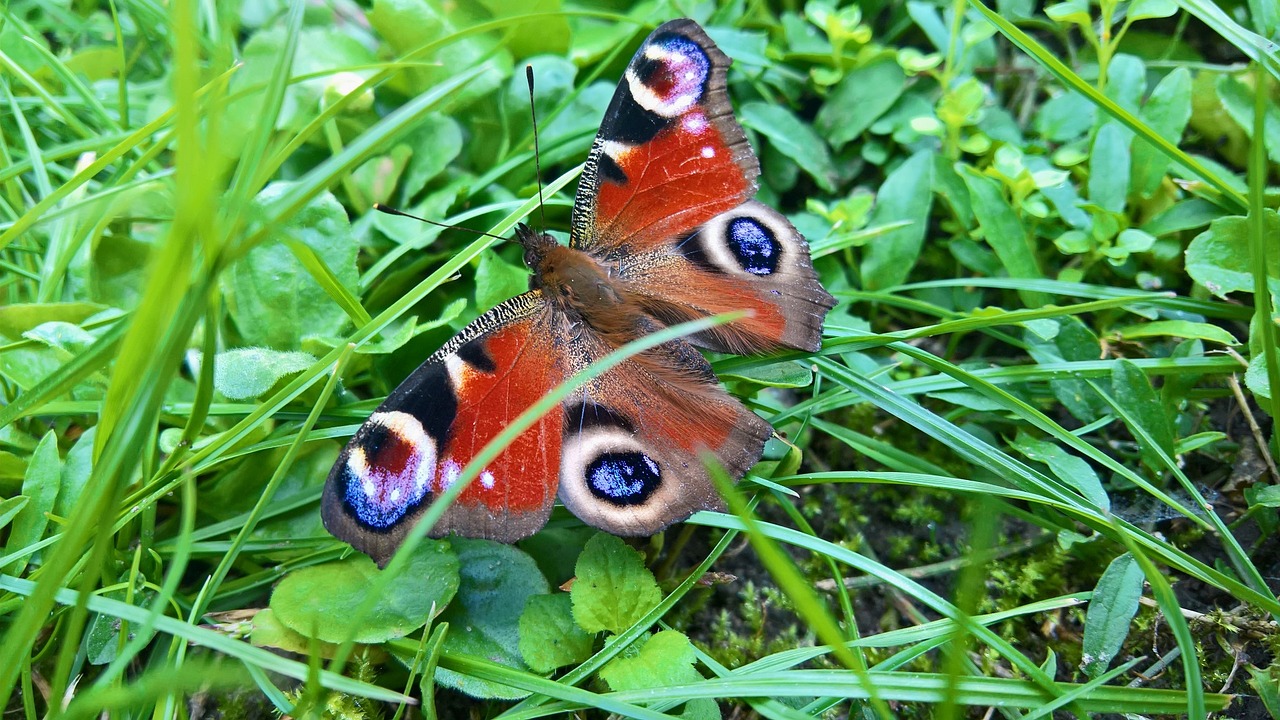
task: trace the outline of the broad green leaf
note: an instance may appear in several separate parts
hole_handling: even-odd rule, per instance
[[[1033,341],[1028,344],[1028,351],[1037,363],[1046,364],[1062,361],[1082,362],[1098,360],[1102,355],[1101,344],[1096,335],[1077,316],[1058,319],[1059,331],[1051,342]],[[1106,403],[1086,381],[1072,378],[1051,380],[1050,386],[1055,396],[1074,417],[1085,423],[1092,422],[1110,411]]]
[[[1092,22],[1089,0],[1068,0],[1064,2],[1056,3],[1045,8],[1045,14],[1052,19],[1060,23],[1070,23],[1088,27]]]
[[[292,630],[282,624],[269,607],[256,613],[252,618],[249,639],[250,643],[258,647],[268,647],[299,654],[310,654],[318,644],[323,657],[331,657],[337,645],[315,640]]]
[[[365,602],[368,589],[380,571],[367,556],[357,553],[345,559],[302,568],[286,574],[271,594],[270,606],[279,622],[292,631],[327,642],[340,643],[350,637],[361,643],[378,643],[404,636],[422,626],[451,601],[459,587],[459,560],[446,541],[423,540],[400,575],[387,585],[385,593],[358,625],[353,624],[357,609]]]
[[[453,538],[452,542],[459,561],[460,583],[457,596],[440,618],[442,622],[449,622],[450,629],[443,646],[445,651],[477,656],[521,670],[527,669],[520,652],[520,619],[529,598],[548,594],[549,585],[530,556],[515,547],[490,541]],[[478,698],[516,699],[526,696],[527,692],[489,681],[438,668],[435,677],[439,683]]]
[[[1190,198],[1177,203],[1142,225],[1141,229],[1157,237],[1161,237],[1188,230],[1201,228],[1207,226],[1214,220],[1225,216],[1226,212],[1218,205],[1202,198]]]
[[[1096,473],[1085,460],[1069,453],[1060,446],[1052,442],[1038,440],[1020,431],[1012,445],[1017,450],[1030,460],[1045,464],[1055,476],[1072,487],[1084,497],[1095,507],[1104,511],[1110,511],[1110,499]]]
[[[58,453],[56,433],[51,430],[44,435],[32,454],[26,470],[21,494],[30,499],[14,518],[5,549],[6,555],[15,553],[43,539],[49,521],[46,513],[52,511],[60,488],[61,463]],[[12,562],[2,570],[9,575],[21,576],[32,556],[28,555]]]
[[[810,387],[813,382],[813,373],[810,368],[793,361],[784,361],[755,366],[742,370],[730,370],[718,372],[718,376],[723,380],[732,379],[740,379],[770,387],[789,388]]]
[[[905,87],[906,79],[905,74],[894,58],[880,58],[848,72],[832,90],[814,119],[814,126],[837,151],[863,133],[896,102]]]
[[[1143,587],[1143,576],[1140,566],[1130,554],[1126,553],[1112,560],[1099,580],[1088,607],[1084,631],[1082,660],[1081,669],[1090,677],[1098,677],[1108,668],[1123,644],[1128,634],[1130,624],[1137,610]]]
[[[637,690],[695,683],[703,679],[694,666],[696,655],[689,638],[682,633],[674,630],[664,630],[648,638],[634,655],[618,656],[600,670],[600,677],[615,691]],[[699,699],[687,703],[685,711],[680,717],[700,720],[720,717],[718,706],[710,699]]]
[[[1224,74],[1217,79],[1216,90],[1225,110],[1240,127],[1246,135],[1252,139],[1254,124],[1254,104],[1255,90],[1234,77]],[[1272,162],[1280,162],[1280,109],[1274,101],[1269,101],[1266,106],[1263,129],[1263,139],[1268,155]]]
[[[833,192],[836,173],[828,147],[811,126],[807,125],[785,108],[760,102],[751,102],[740,108],[739,118],[744,126],[760,133],[768,139],[774,148],[797,163],[804,171],[808,173],[823,190]]]
[[[1273,664],[1265,668],[1259,668],[1251,665],[1247,666],[1250,676],[1248,682],[1256,694],[1259,701],[1268,712],[1272,718],[1280,717],[1280,670]]]
[[[1118,214],[1124,210],[1129,189],[1131,161],[1129,147],[1131,134],[1115,122],[1107,122],[1097,131],[1090,155],[1090,166],[1088,184],[1088,195],[1090,202]]]
[[[391,202],[401,177],[414,152],[408,144],[400,143],[391,148],[390,152],[371,158],[353,171],[350,177],[352,186],[356,188],[360,201],[367,204]]]
[[[1230,346],[1240,344],[1228,331],[1217,325],[1186,320],[1171,320],[1136,324],[1118,328],[1114,331],[1123,340],[1133,340],[1151,337],[1165,337],[1196,338]]]
[[[239,348],[218,353],[215,359],[214,384],[219,393],[232,400],[252,399],[264,394],[283,378],[307,369],[316,362],[316,358],[307,353],[294,351],[279,351],[268,348]]]
[[[260,345],[282,350],[297,349],[305,336],[335,334],[348,323],[347,317],[283,242],[268,241],[252,249],[223,276],[231,316],[246,344]],[[332,195],[326,192],[318,196],[282,226],[272,228],[272,236],[293,238],[307,245],[350,292],[357,289],[356,257],[357,247],[352,240],[345,210]],[[268,204],[288,191],[290,183],[274,183],[261,193],[260,202]]]
[[[1178,5],[1172,0],[1133,0],[1128,7],[1127,20],[1134,21],[1170,17],[1178,11]]]
[[[592,655],[594,636],[580,628],[573,619],[571,598],[566,592],[547,595],[535,595],[529,597],[519,621],[519,651],[527,665],[536,672],[547,673],[561,667],[580,663]]]
[[[447,116],[434,113],[424,117],[420,125],[403,139],[412,149],[412,155],[409,159],[402,181],[403,198],[413,198],[433,179],[442,173],[447,166],[461,153],[463,146],[462,131],[457,121]]]
[[[481,254],[476,272],[476,303],[478,312],[484,312],[501,302],[517,295],[527,290],[529,286],[529,272],[525,267],[508,263],[492,250],[486,250]]]
[[[929,216],[932,205],[932,151],[920,151],[906,160],[887,177],[876,194],[876,205],[870,220],[872,226],[901,222],[910,224],[885,233],[867,247],[861,270],[864,286],[871,291],[895,286],[904,282],[918,259],[929,224]]]
[[[1033,249],[1033,241],[1020,219],[1004,195],[999,182],[968,166],[960,165],[956,169],[968,188],[973,212],[987,242],[995,252],[1011,278],[1039,278],[1043,276]],[[1049,298],[1038,292],[1020,290],[1020,295],[1028,307],[1040,307],[1049,304]]]
[[[1175,432],[1171,410],[1160,401],[1159,394],[1155,391],[1145,373],[1140,367],[1128,360],[1121,359],[1114,364],[1112,375],[1112,395],[1119,406],[1128,413],[1129,419],[1138,424],[1165,453],[1172,457],[1174,453]],[[1142,449],[1144,463],[1154,470],[1159,470],[1163,467],[1154,454],[1154,449],[1150,447],[1134,433]]]
[[[1250,391],[1259,397],[1268,400],[1272,398],[1270,379],[1267,369],[1265,355],[1259,353],[1251,359],[1245,374],[1245,382]]]
[[[1141,116],[1143,121],[1162,137],[1177,145],[1191,117],[1192,83],[1188,69],[1179,67],[1166,75],[1155,87],[1142,110]],[[1159,188],[1172,161],[1168,156],[1141,138],[1133,141],[1132,152],[1133,168],[1131,186],[1134,192],[1149,198]]]
[[[575,566],[576,578],[571,589],[574,616],[579,626],[590,633],[607,632],[615,634],[621,633],[642,617],[661,601],[662,595],[652,574],[644,565],[640,554],[612,535],[598,534],[587,543]]]
[[[1223,298],[1234,292],[1253,292],[1254,288],[1250,255],[1248,219],[1242,216],[1227,216],[1213,221],[1208,230],[1193,239],[1185,253],[1186,270],[1193,279],[1216,296]],[[1267,282],[1273,294],[1280,294],[1280,215],[1268,208],[1264,213],[1266,250]]]
[[[503,80],[512,74],[512,53],[500,44],[496,37],[472,35],[446,43],[430,54],[416,53],[414,57],[416,67],[410,68],[396,82],[406,94],[417,95],[446,80],[460,68],[485,68],[477,78],[460,89],[452,99],[455,104],[465,105],[489,94],[500,86]],[[459,32],[457,12],[438,0],[375,0],[366,16],[372,27],[397,56],[408,55],[431,43],[451,37]],[[551,28],[559,24],[552,21]]]
[[[1066,142],[1083,136],[1093,127],[1097,111],[1097,107],[1087,99],[1077,93],[1065,92],[1049,99],[1040,106],[1033,121],[1033,125],[1043,139],[1053,142]]]

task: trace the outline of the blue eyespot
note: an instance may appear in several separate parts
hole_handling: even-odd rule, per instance
[[[661,470],[657,462],[640,452],[623,453],[602,453],[586,467],[587,487],[596,497],[616,505],[635,505],[644,503],[661,484]]]
[[[759,276],[770,275],[777,270],[781,247],[771,232],[765,225],[750,217],[740,217],[730,221],[727,240],[729,248],[744,271]]]

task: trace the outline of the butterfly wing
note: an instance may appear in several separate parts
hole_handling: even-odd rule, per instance
[[[729,104],[725,79],[731,62],[695,22],[683,18],[661,25],[644,42],[629,65],[607,111],[580,181],[573,214],[572,245],[617,262],[631,295],[653,315],[669,323],[730,311],[747,310],[749,317],[690,338],[696,345],[719,351],[747,354],[788,347],[813,351],[819,348],[823,318],[836,301],[819,284],[804,237],[779,213],[754,200],[759,165]]]
[[[628,66],[608,108],[581,175],[573,212],[572,245],[601,254],[624,248],[635,253],[663,239],[679,236],[754,197],[759,166],[727,99],[726,80],[729,60],[694,21],[680,18],[661,25],[644,42]]]
[[[718,383],[707,361],[687,342],[677,340],[636,356],[589,382],[565,403],[563,448],[558,495],[567,508],[588,524],[618,535],[650,535],[701,510],[723,509],[723,502],[709,475],[703,454],[713,457],[733,479],[741,478],[758,459],[773,428],[727,393]],[[586,330],[573,343],[576,362],[585,366],[611,350],[607,343]]]
[[[813,268],[806,240],[783,215],[754,199],[720,215],[683,236],[667,240],[655,249],[621,259],[619,273],[630,295],[651,314],[669,324],[736,310],[748,310],[747,318],[710,329],[689,339],[696,344],[712,350],[737,354],[755,354],[787,347],[817,352],[820,346],[823,319],[836,302],[821,284]]]
[[[384,565],[435,497],[455,481],[463,468],[516,417],[564,379],[562,340],[555,332],[563,326],[550,303],[538,292],[529,292],[500,304],[476,320],[432,356],[387,397],[350,440],[328,477],[323,495],[322,518],[329,531]],[[472,481],[432,529],[431,535],[459,534],[511,542],[534,533],[544,525],[553,504],[560,465],[563,413],[554,409],[518,437]]]

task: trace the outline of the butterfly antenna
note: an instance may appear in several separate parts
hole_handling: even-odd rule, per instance
[[[540,156],[536,112],[534,100],[534,73],[531,65],[526,65],[526,75],[529,93],[533,131],[533,138],[535,149],[535,165],[539,198],[539,208],[541,219],[542,229],[545,233],[547,225],[545,218],[545,210],[540,165]]]
[[[386,214],[405,217],[417,220],[424,223],[448,229],[459,230],[497,239],[506,241],[504,237],[462,226],[453,225],[437,222],[404,212],[394,208],[377,203],[373,203],[373,209]]]

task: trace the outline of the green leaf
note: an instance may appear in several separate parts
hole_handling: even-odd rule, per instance
[[[600,670],[600,677],[615,691],[637,690],[695,683],[703,679],[694,666],[696,654],[690,640],[683,633],[673,630],[664,630],[650,637],[634,655],[616,657]],[[719,710],[714,701],[706,698],[687,702],[685,712],[680,716],[691,719],[720,718]]]
[[[319,644],[323,656],[329,657],[336,648],[336,644],[317,641],[290,629],[280,622],[273,610],[268,608],[255,613],[252,619],[249,640],[252,645],[259,647],[267,647],[305,655],[311,653],[314,647]]]
[[[1118,328],[1114,331],[1122,340],[1133,340],[1151,337],[1172,337],[1201,339],[1229,346],[1237,345],[1240,343],[1226,330],[1214,324],[1182,320],[1142,323]]]
[[[17,495],[0,501],[0,529],[5,528],[29,502],[30,498],[24,495]]]
[[[1087,99],[1077,93],[1065,92],[1051,98],[1041,105],[1033,121],[1036,130],[1044,140],[1060,143],[1070,141],[1083,136],[1093,127],[1097,111],[1097,107]]]
[[[1270,400],[1272,396],[1270,379],[1267,369],[1265,354],[1259,353],[1251,359],[1245,374],[1245,383],[1251,392],[1261,398]]]
[[[446,541],[423,540],[400,575],[388,585],[384,594],[359,625],[354,625],[355,613],[366,599],[368,588],[380,571],[368,557],[362,554],[354,554],[346,559],[303,568],[287,574],[271,594],[270,606],[278,620],[292,631],[327,642],[340,643],[351,637],[357,642],[378,643],[404,636],[422,626],[454,598],[459,586],[458,559]]]
[[[93,303],[74,302],[70,303],[16,303],[0,306],[0,335],[14,341],[27,332],[45,323],[52,322],[60,322],[78,325],[88,318],[103,310],[105,306]]]
[[[256,398],[266,393],[284,377],[306,370],[316,362],[316,358],[307,353],[294,351],[278,351],[267,348],[239,348],[218,353],[215,359],[214,382],[215,388],[228,399],[241,400]]]
[[[481,254],[476,272],[476,302],[477,310],[483,313],[499,303],[526,291],[529,286],[529,272],[525,267],[508,263],[492,250],[486,250]]]
[[[876,205],[870,220],[872,226],[901,222],[910,224],[885,233],[867,248],[861,270],[866,289],[872,291],[895,286],[904,282],[917,262],[929,224],[929,216],[932,205],[932,151],[919,151],[890,173],[876,194]]]
[[[1142,110],[1141,118],[1157,134],[1174,144],[1178,144],[1191,117],[1192,81],[1189,71],[1180,66],[1168,74],[1157,84]],[[1167,155],[1140,137],[1132,144],[1132,189],[1147,198],[1153,195],[1160,186],[1172,161]]]
[[[1133,0],[1128,7],[1127,19],[1132,21],[1170,17],[1178,11],[1178,5],[1172,0]]]
[[[759,132],[767,138],[776,150],[795,161],[824,191],[833,192],[836,175],[834,165],[827,146],[811,126],[803,122],[785,108],[760,102],[752,102],[745,105],[740,109],[739,118],[743,126]]]
[[[61,463],[59,459],[56,434],[51,430],[44,435],[33,452],[27,467],[21,494],[29,498],[29,502],[19,511],[13,521],[5,551],[6,555],[13,554],[43,539],[49,521],[47,515],[53,509],[60,487]],[[28,555],[13,561],[3,569],[5,573],[16,576],[22,575],[32,557]]]
[[[134,640],[136,636],[136,627],[125,622],[114,616],[98,613],[93,616],[84,638],[84,647],[86,659],[91,665],[103,665],[111,662],[115,659],[122,644],[121,632],[127,632],[127,637],[122,641],[127,642]],[[134,593],[131,604],[138,607],[145,607],[151,603],[155,597],[155,591],[148,588],[142,588]],[[121,588],[104,593],[105,597],[121,601],[128,599],[128,590]],[[153,626],[146,636],[151,637],[155,635],[156,631]]]
[[[722,380],[739,379],[770,387],[787,388],[810,387],[813,382],[813,373],[810,368],[793,361],[784,361],[755,366],[741,370],[727,370],[716,373]]]
[[[1151,385],[1144,371],[1131,361],[1122,359],[1114,363],[1112,375],[1112,394],[1117,404],[1127,412],[1130,420],[1140,426],[1163,451],[1172,458],[1174,453],[1175,433],[1171,410],[1162,403],[1158,394]],[[1134,432],[1135,437],[1142,448],[1143,461],[1149,467],[1157,470],[1163,467],[1151,448]]]
[[[352,171],[350,178],[356,188],[362,201],[370,203],[387,203],[392,199],[393,194],[408,163],[413,154],[412,149],[406,144],[400,143],[392,147],[389,153],[374,156]]]
[[[347,317],[284,243],[268,240],[234,263],[224,278],[230,313],[246,343],[280,349],[297,349],[303,337],[336,333],[348,323]],[[356,266],[357,245],[352,241],[345,209],[326,191],[311,201],[285,224],[272,228],[272,235],[294,238],[310,247],[348,291],[356,292],[358,286]],[[260,195],[260,202],[267,204],[287,193],[292,183],[277,182],[267,187]]]
[[[430,54],[414,54],[415,66],[404,71],[406,78],[398,81],[409,96],[419,94],[446,80],[460,69],[483,68],[483,72],[473,81],[466,84],[451,98],[454,103],[464,105],[490,94],[512,73],[512,56],[509,50],[501,46],[496,38],[485,36],[453,37],[460,32],[455,20],[460,14],[437,0],[375,0],[367,16],[369,23],[386,42],[397,57],[407,55],[430,43],[448,38],[452,40]],[[549,28],[559,26],[558,22],[550,21]]]
[[[1047,16],[1059,23],[1071,23],[1085,27],[1091,26],[1092,19],[1088,0],[1067,0],[1069,1],[1054,4],[1046,7],[1044,11]]]
[[[968,166],[958,164],[957,171],[968,188],[972,207],[978,226],[982,228],[987,242],[995,252],[1010,277],[1036,279],[1043,277],[1033,250],[1032,240],[1023,224],[1003,194],[1001,186],[997,181]],[[1041,307],[1050,303],[1050,299],[1039,292],[1019,291],[1027,307]]]
[[[63,462],[60,479],[61,485],[54,507],[54,513],[62,517],[69,517],[91,477],[93,465],[93,451],[96,439],[97,425],[85,431],[68,451]]]
[[[1227,216],[1213,221],[1208,230],[1193,239],[1185,253],[1186,270],[1193,279],[1214,295],[1223,298],[1235,291],[1254,292],[1248,221],[1244,216]],[[1266,250],[1265,254],[1268,286],[1273,294],[1280,294],[1280,215],[1267,208],[1264,212]]]
[[[1038,440],[1020,430],[1012,446],[1030,460],[1045,464],[1054,475],[1085,497],[1094,507],[1106,511],[1110,511],[1110,499],[1096,473],[1085,460],[1069,453],[1055,443]]]
[[[529,597],[519,621],[519,652],[529,667],[536,672],[547,673],[558,668],[579,663],[590,657],[593,649],[594,636],[580,628],[573,619],[571,598],[566,592],[549,595],[536,595]]]
[[[490,541],[453,538],[452,542],[460,563],[460,583],[458,595],[440,619],[449,623],[450,629],[443,646],[446,652],[478,656],[520,670],[528,670],[520,653],[520,618],[530,597],[548,594],[549,585],[531,557],[515,547]],[[526,696],[528,692],[438,667],[435,675],[438,683],[479,698],[517,699]]]
[[[1131,133],[1113,121],[1103,124],[1096,134],[1090,155],[1090,166],[1088,184],[1088,197],[1093,204],[1116,213],[1124,210],[1129,189],[1131,164],[1129,146]]]
[[[651,610],[662,598],[662,594],[651,572],[644,566],[642,556],[613,535],[597,534],[587,543],[575,566],[576,579],[571,588],[574,616],[579,626],[592,634],[605,631],[615,634],[621,633]]]
[[[1216,89],[1224,109],[1250,139],[1253,139],[1254,119],[1254,101],[1255,89],[1229,75],[1223,74],[1218,78]],[[1264,116],[1263,139],[1269,159],[1273,162],[1280,162],[1280,108],[1273,102],[1267,102]]]
[[[1254,690],[1259,701],[1271,716],[1273,718],[1280,718],[1280,670],[1273,664],[1264,669],[1252,666],[1247,666],[1250,673],[1249,684]]]
[[[1143,587],[1143,574],[1136,560],[1126,552],[1112,561],[1099,580],[1088,607],[1084,631],[1082,661],[1081,668],[1090,678],[1096,678],[1104,673],[1122,646],[1128,634],[1130,624],[1137,610]]]
[[[433,179],[440,175],[461,152],[463,147],[463,137],[461,128],[456,120],[444,115],[433,113],[425,116],[419,125],[404,140],[412,149],[412,155],[409,160],[402,179],[403,198],[413,198]]]
[[[895,103],[905,88],[907,75],[893,58],[880,58],[848,72],[832,90],[814,119],[814,126],[837,151],[863,133]]]

